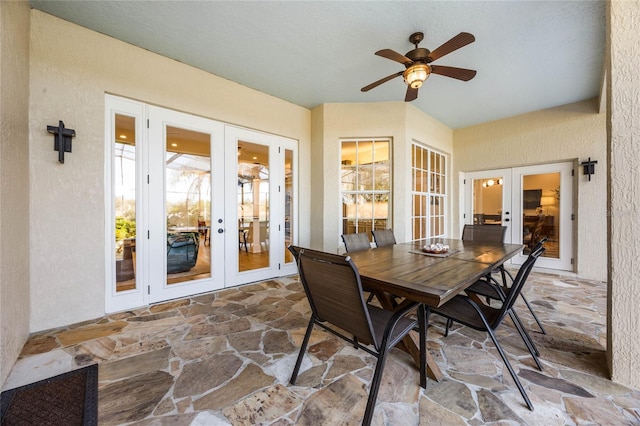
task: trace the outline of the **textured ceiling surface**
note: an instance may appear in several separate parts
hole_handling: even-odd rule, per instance
[[[433,64],[475,69],[478,75],[468,83],[433,74],[420,90],[414,106],[454,129],[599,96],[602,85],[606,19],[604,1],[234,1],[60,1],[30,0],[32,7],[61,18],[307,108],[326,103],[403,101],[406,88],[401,76],[363,94],[359,88],[405,68],[400,64],[373,54],[386,47],[403,54],[414,48],[407,39],[414,32],[421,31],[426,36],[420,46],[433,50],[460,32],[470,32],[476,37],[475,42],[437,60]]]

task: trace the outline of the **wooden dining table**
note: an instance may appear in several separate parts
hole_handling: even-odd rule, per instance
[[[411,301],[419,302],[431,307],[439,307],[479,279],[522,251],[524,245],[516,244],[478,242],[436,238],[405,243],[348,253],[360,272],[363,286],[374,293],[384,308],[393,309],[398,306],[398,297]],[[404,347],[419,364],[419,342],[416,344],[416,336],[412,333],[403,340]],[[443,375],[432,357],[427,353],[427,374],[431,378],[439,382]],[[436,254],[423,252],[423,246],[440,243],[449,247],[447,253]]]

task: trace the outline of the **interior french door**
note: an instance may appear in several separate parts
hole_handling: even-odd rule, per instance
[[[514,215],[511,202],[512,197],[511,182],[511,169],[495,169],[486,171],[467,173],[465,177],[465,206],[464,223],[477,225],[498,226],[507,226],[506,239],[511,242],[512,219]],[[461,229],[458,237],[462,235]]]
[[[113,312],[235,285],[296,273],[295,263],[285,247],[296,240],[297,228],[297,142],[285,138],[226,125],[216,121],[107,95],[105,105],[106,172],[105,177],[105,233],[110,244],[106,244],[106,312]]]
[[[574,191],[573,162],[566,162],[468,173],[464,175],[465,201],[464,223],[490,226],[501,225],[507,226],[506,241],[525,245],[524,250],[517,256],[512,259],[513,263],[522,264],[535,244],[543,237],[547,237],[546,252],[535,264],[539,267],[569,271],[573,271],[573,232],[574,226],[573,195]]]

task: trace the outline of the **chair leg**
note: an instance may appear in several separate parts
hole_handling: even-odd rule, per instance
[[[546,334],[546,332],[538,318],[534,312],[531,306],[523,294],[522,293],[520,294],[527,307],[532,315],[538,326],[543,334]]]
[[[371,423],[376,402],[385,362],[388,349],[386,348],[382,348],[378,355],[376,366],[370,389],[364,416],[362,423],[363,426],[369,426]]]
[[[421,304],[418,309],[419,332],[420,342],[420,386],[425,390],[427,386],[427,373],[426,352],[427,350],[426,345],[428,325],[428,322],[430,311],[429,307]]]
[[[448,333],[451,326],[453,322],[451,319],[447,318],[446,326],[445,331],[444,337],[448,337]]]
[[[515,372],[502,348],[497,339],[492,329],[487,325],[485,320],[486,328],[493,342],[508,370],[510,374],[522,396],[528,408],[533,412],[534,408],[525,391]]]
[[[538,358],[539,352],[536,347],[523,325],[515,311],[511,310],[509,314],[517,330],[540,371],[543,371],[543,367]]]
[[[299,353],[290,381],[290,383],[294,386],[297,379],[299,369],[301,365],[310,337],[312,331],[314,326],[314,321],[313,316],[309,322],[302,344]]]
[[[517,320],[516,328],[519,326],[519,330],[522,337],[527,339],[526,344],[528,341],[528,345],[536,356],[539,356],[540,354],[535,344],[531,338],[524,325],[517,314],[513,308],[512,308],[510,312],[511,317],[515,324]],[[513,314],[512,317],[511,313]]]

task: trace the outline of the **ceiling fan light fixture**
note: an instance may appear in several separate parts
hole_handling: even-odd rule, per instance
[[[431,72],[429,65],[425,64],[414,64],[408,68],[404,71],[403,76],[405,83],[415,90],[421,87],[426,79],[428,78]]]

